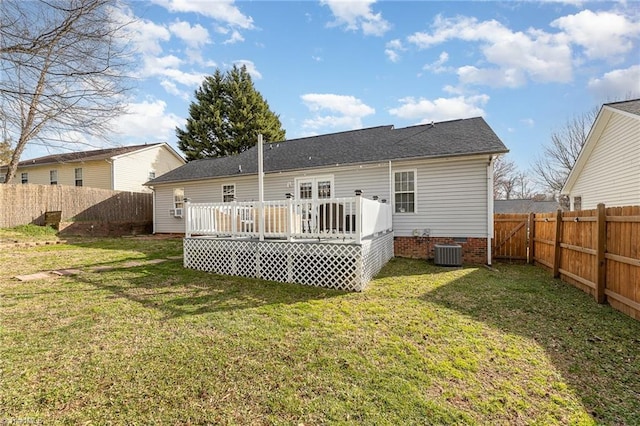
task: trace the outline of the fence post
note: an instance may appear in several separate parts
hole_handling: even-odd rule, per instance
[[[562,210],[558,209],[556,215],[555,240],[554,262],[553,265],[553,278],[559,278],[560,272],[561,248],[560,244],[561,244],[562,218]]]
[[[528,222],[528,251],[527,255],[528,259],[527,260],[529,264],[534,264],[535,252],[535,246],[534,242],[535,234],[535,214],[532,212],[530,212]]]
[[[596,279],[595,298],[598,304],[605,303],[606,299],[605,288],[606,290],[606,261],[605,257],[606,249],[606,212],[604,203],[597,204],[597,231],[596,248],[597,252],[596,261],[596,267],[597,275]]]

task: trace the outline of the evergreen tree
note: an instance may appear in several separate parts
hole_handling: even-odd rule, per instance
[[[178,146],[185,154],[188,161],[201,158],[227,156],[241,152],[256,144],[258,135],[263,134],[265,141],[270,142],[285,140],[285,133],[278,116],[269,109],[269,105],[255,88],[245,66],[235,66],[224,75],[218,69],[212,76],[206,77],[200,88],[195,91],[195,101],[191,103],[185,131],[176,127],[176,134],[179,140]]]

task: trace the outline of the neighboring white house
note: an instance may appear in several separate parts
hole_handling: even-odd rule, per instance
[[[81,186],[124,191],[139,192],[149,192],[150,188],[143,186],[146,182],[185,164],[185,160],[172,148],[166,142],[77,152],[57,154],[21,161],[18,165],[17,172],[11,183]],[[3,165],[0,169],[0,175],[4,178],[7,167]]]
[[[264,200],[284,200],[288,195],[296,199],[320,200],[354,196],[355,190],[361,190],[364,197],[383,200],[391,204],[395,255],[425,258],[432,258],[433,244],[454,242],[462,245],[464,261],[474,263],[490,263],[490,245],[493,229],[493,161],[497,155],[509,151],[482,118],[470,118],[395,129],[391,125],[270,143],[264,146]],[[185,219],[174,213],[184,207],[183,197],[194,203],[218,203],[236,201],[258,201],[258,149],[254,147],[237,155],[192,161],[148,183],[154,190],[154,233],[185,233]]]
[[[640,99],[604,104],[600,110],[577,160],[561,192],[564,195],[569,195],[571,210],[592,209],[596,208],[598,203],[603,203],[608,206],[640,205]]]

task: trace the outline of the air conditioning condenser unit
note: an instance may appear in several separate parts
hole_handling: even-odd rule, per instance
[[[459,245],[453,245],[435,244],[434,261],[435,264],[441,266],[462,266],[462,247]]]

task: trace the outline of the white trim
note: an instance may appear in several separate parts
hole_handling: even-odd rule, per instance
[[[419,212],[418,205],[418,178],[417,167],[412,169],[397,169],[393,170],[392,179],[393,179],[391,187],[392,189],[391,197],[392,199],[392,210],[393,214],[408,215],[414,215]],[[395,179],[397,173],[404,173],[407,172],[413,172],[414,176],[414,188],[413,192],[414,196],[414,212],[396,212],[396,204],[395,197],[396,199]]]
[[[165,142],[159,143],[154,143],[136,150],[121,154],[110,157],[111,160],[114,160],[125,157],[145,151],[152,149],[159,148],[167,148],[170,153],[183,162],[183,164],[187,164],[186,163],[185,159],[176,152],[170,145]]]

